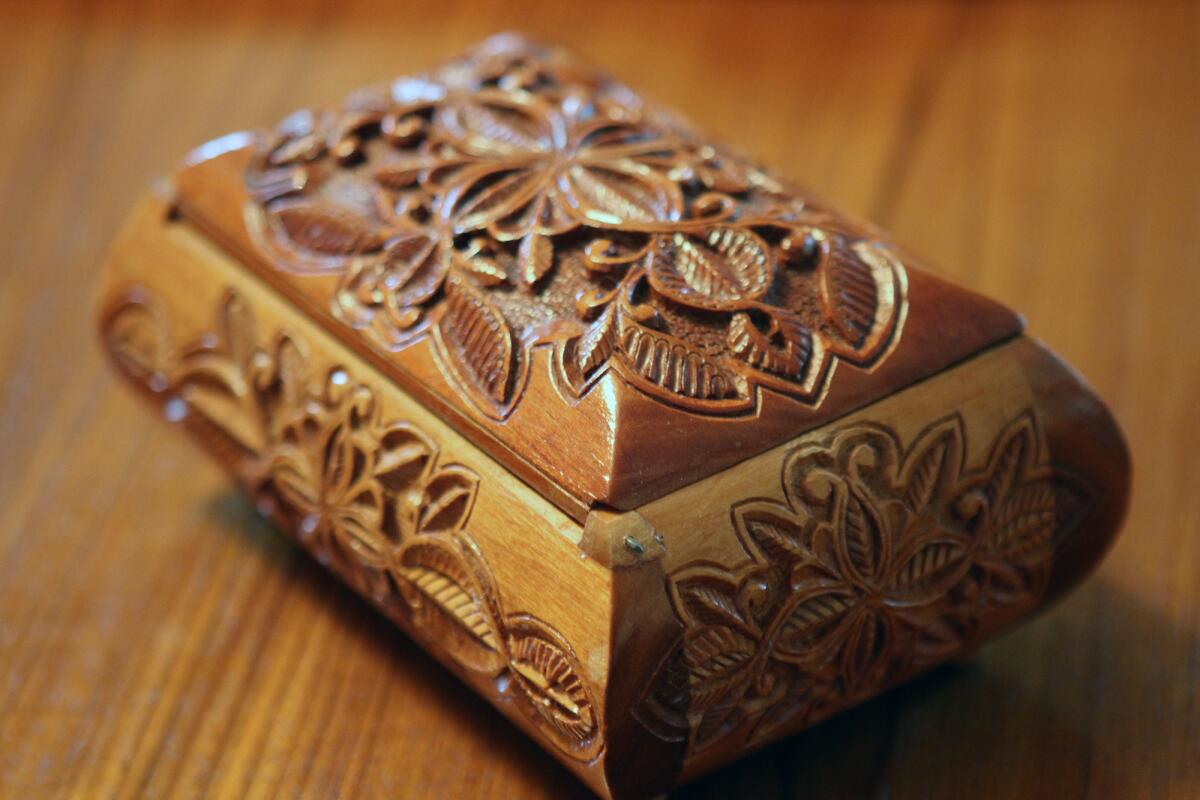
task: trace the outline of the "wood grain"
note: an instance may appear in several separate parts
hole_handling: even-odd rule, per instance
[[[1035,333],[1079,368],[1111,403],[1129,438],[1137,471],[1127,530],[1095,578],[1048,615],[983,650],[971,666],[942,671],[714,775],[680,794],[935,797],[1193,797],[1200,789],[1200,500],[1195,492],[1200,431],[1192,406],[1200,383],[1200,343],[1194,335],[1200,219],[1200,11],[1186,3],[636,3],[212,3],[196,6],[116,1],[92,4],[46,2],[7,9],[0,31],[0,183],[6,251],[0,286],[0,792],[4,796],[564,796],[585,792],[564,770],[263,522],[189,443],[146,419],[141,405],[109,376],[92,341],[93,272],[109,239],[145,185],[195,143],[239,127],[269,124],[290,109],[432,62],[496,30],[514,27],[566,44],[854,212],[882,224],[960,281],[1023,310]]]

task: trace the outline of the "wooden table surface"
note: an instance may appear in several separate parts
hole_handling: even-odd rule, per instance
[[[515,27],[568,44],[724,138],[894,232],[962,282],[1010,303],[1111,402],[1132,446],[1137,475],[1125,534],[1095,577],[1048,614],[988,647],[969,665],[948,668],[688,787],[680,796],[929,797],[1200,797],[1200,151],[1200,12],[1196,4],[992,3],[578,2],[359,2],[312,0],[171,3],[7,3],[0,24],[0,510],[0,796],[563,797],[585,793],[570,775],[262,521],[193,445],[158,422],[107,373],[93,340],[92,279],[109,237],[145,186],[195,144],[236,128],[268,124],[299,105],[334,101],[354,86],[425,66],[496,30]]]

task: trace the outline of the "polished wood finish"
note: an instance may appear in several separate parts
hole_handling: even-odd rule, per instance
[[[1000,305],[930,276],[881,231],[867,226],[690,127],[682,118],[566,51],[516,34],[499,34],[432,68],[351,92],[338,108],[294,111],[274,130],[231,134],[197,148],[173,178],[179,212],[387,374],[580,520],[595,503],[629,510],[1019,334],[1022,321]]]
[[[245,634],[246,629],[238,625],[219,627],[215,632],[228,650],[207,648],[204,619],[233,621],[243,619],[244,609],[255,605],[252,603],[236,603],[239,592],[247,593],[247,597],[261,598],[266,588],[268,597],[286,597],[284,592],[312,592],[304,587],[315,581],[322,585],[314,576],[290,590],[285,576],[272,572],[273,560],[258,560],[259,556],[250,556],[251,563],[244,563],[247,556],[236,540],[201,538],[191,546],[203,546],[203,541],[213,545],[203,552],[224,553],[224,558],[208,562],[227,565],[215,577],[205,574],[207,570],[195,572],[199,583],[180,582],[177,568],[163,581],[152,581],[154,575],[163,575],[163,569],[118,580],[118,571],[124,565],[128,565],[130,555],[154,558],[156,553],[162,564],[188,563],[180,548],[189,540],[176,540],[174,531],[179,529],[178,522],[171,528],[171,519],[178,519],[179,509],[171,510],[171,505],[158,509],[155,513],[145,512],[146,527],[154,532],[132,530],[116,518],[109,523],[80,525],[79,506],[53,502],[53,496],[43,492],[41,498],[52,501],[46,505],[20,500],[20,495],[12,495],[17,500],[17,517],[29,523],[31,529],[54,532],[64,542],[78,542],[80,556],[91,553],[94,558],[73,559],[69,563],[53,552],[17,546],[28,539],[13,539],[12,559],[5,561],[5,568],[14,581],[5,585],[18,587],[18,593],[10,595],[10,606],[22,622],[22,629],[37,635],[39,623],[52,625],[54,620],[75,620],[75,625],[57,630],[78,632],[80,636],[89,636],[84,646],[71,648],[71,662],[54,666],[50,672],[32,670],[46,662],[37,655],[52,652],[37,636],[22,638],[23,646],[9,651],[16,655],[14,673],[19,681],[12,695],[18,715],[5,718],[5,744],[10,745],[4,773],[7,787],[49,786],[48,779],[62,781],[62,785],[74,786],[85,792],[100,786],[97,790],[109,792],[124,787],[126,792],[163,792],[172,786],[207,786],[236,793],[241,786],[261,789],[303,785],[306,782],[317,793],[336,785],[352,788],[358,782],[365,790],[394,788],[399,779],[419,782],[402,784],[417,792],[429,775],[439,776],[437,758],[414,765],[411,750],[391,750],[395,738],[369,734],[361,725],[361,714],[351,710],[364,708],[362,699],[373,696],[359,680],[345,684],[340,696],[328,695],[330,671],[316,667],[320,655],[316,648],[297,676],[292,659],[271,658],[272,640],[263,643],[267,657],[256,662],[238,660],[238,654],[245,651],[231,645]],[[1100,604],[1109,606],[1109,621],[1096,619],[1096,662],[1084,661],[1082,651],[1064,654],[1058,645],[1064,635],[1080,637],[1088,630],[1088,618],[1083,612],[1098,601],[1095,600],[1100,589],[1116,584],[1122,585],[1121,576],[1140,577],[1148,561],[1158,552],[1156,542],[1143,535],[1131,546],[1127,537],[1105,567],[1108,583],[1101,583],[1098,590],[1093,582],[1083,597],[1091,600],[1075,599],[1031,630],[1006,639],[1004,643],[984,651],[985,672],[980,677],[956,677],[947,685],[943,677],[939,683],[934,683],[932,691],[928,682],[803,736],[795,745],[814,758],[809,768],[824,780],[841,780],[840,787],[847,792],[863,786],[855,782],[868,780],[859,764],[846,764],[851,759],[876,759],[875,737],[881,734],[874,718],[890,719],[899,708],[909,716],[907,721],[888,723],[897,726],[901,748],[907,727],[915,724],[912,742],[922,743],[896,752],[903,753],[885,773],[900,792],[922,780],[936,780],[943,791],[953,792],[956,785],[964,789],[968,784],[956,784],[959,775],[963,781],[978,779],[978,766],[961,765],[955,759],[947,759],[947,748],[962,746],[967,753],[968,744],[949,740],[935,752],[924,756],[922,747],[928,744],[929,733],[920,733],[920,720],[937,720],[935,737],[940,739],[948,726],[959,725],[964,734],[987,742],[989,746],[972,750],[977,764],[979,759],[997,768],[990,779],[997,792],[1003,792],[1006,788],[1017,791],[1024,782],[1044,788],[1047,780],[1056,781],[1059,788],[1071,785],[1075,773],[1061,769],[1037,769],[1027,774],[1019,764],[1029,763],[1060,766],[1076,763],[1080,754],[1079,740],[1063,737],[1063,733],[1097,730],[1099,744],[1105,735],[1100,730],[1090,727],[1087,718],[1106,719],[1121,705],[1124,690],[1131,692],[1131,705],[1142,695],[1132,688],[1113,692],[1114,681],[1101,679],[1106,674],[1127,680],[1114,682],[1118,685],[1129,683],[1142,690],[1167,692],[1170,685],[1182,688],[1173,696],[1178,704],[1164,715],[1155,714],[1155,727],[1146,727],[1132,749],[1152,747],[1156,742],[1165,742],[1169,736],[1176,736],[1174,749],[1163,748],[1166,752],[1183,755],[1156,758],[1151,754],[1136,762],[1107,757],[1094,762],[1092,787],[1132,789],[1140,785],[1137,776],[1145,777],[1146,764],[1162,764],[1161,780],[1173,781],[1181,793],[1187,793],[1189,774],[1187,765],[1194,762],[1186,756],[1195,743],[1186,738],[1186,724],[1190,710],[1194,710],[1194,698],[1183,687],[1195,686],[1187,677],[1191,668],[1186,658],[1142,660],[1149,657],[1125,658],[1128,648],[1113,652],[1106,649],[1121,632],[1146,645],[1142,653],[1163,649],[1186,656],[1194,634],[1187,617],[1129,616],[1133,607],[1126,604]],[[19,447],[22,442],[41,442],[40,448],[27,450],[28,453],[41,453],[40,457],[22,459],[28,470],[20,473],[20,485],[34,487],[42,474],[53,476],[47,491],[74,493],[70,487],[95,485],[94,478],[88,478],[95,469],[113,471],[113,458],[132,457],[135,450],[114,450],[111,447],[101,447],[111,441],[112,431],[89,433],[78,426],[63,426],[57,434],[39,432],[48,431],[39,421],[48,416],[44,410],[22,416],[31,422],[28,430],[12,428],[11,434]],[[103,619],[102,611],[117,602],[116,608],[147,607],[147,617],[188,619],[188,586],[205,589],[211,602],[203,602],[196,607],[196,625],[192,630],[197,632],[180,639],[174,634],[164,639],[153,633],[155,645],[139,646],[134,639],[113,640],[110,628],[94,627]],[[1036,700],[1031,700],[1006,716],[986,713],[987,703],[1003,704],[1011,693],[992,693],[971,690],[997,671],[1006,674],[1024,688],[1025,697],[1049,699],[1061,715],[1055,732],[1040,732],[1021,722],[1037,716],[1041,707]],[[336,730],[315,721],[317,727],[308,729],[312,737],[281,742],[278,737],[264,736],[264,721],[281,712],[290,730],[304,729],[304,719],[312,719],[305,711],[309,704],[303,701],[311,693],[305,687],[316,689],[317,696],[331,698],[325,707],[339,709],[345,715],[333,717],[335,726],[343,719],[344,730],[356,732],[356,737],[349,740],[337,738]],[[547,766],[530,751],[505,759],[492,759],[493,781],[519,781],[524,793],[550,791],[556,776],[551,771],[548,783],[541,783],[531,776],[546,775]],[[1053,331],[1066,320],[1075,319],[1069,315],[1084,312],[1065,307],[1057,298],[1051,306],[1046,306],[1040,319],[1035,313],[1040,301],[1023,301],[1015,290],[1006,295],[1018,306],[1029,310],[1036,330],[1053,338]],[[1173,591],[1176,598],[1186,598],[1189,585],[1178,576],[1195,574],[1189,566],[1189,551],[1185,546],[1164,562],[1163,578],[1153,582],[1156,592]],[[161,707],[123,703],[117,706],[119,686],[136,691],[136,687],[165,687],[168,696],[182,698],[182,706],[171,703]],[[1173,485],[1168,479],[1155,496],[1173,508],[1174,516],[1142,507],[1140,513],[1144,524],[1150,523],[1152,513],[1162,513],[1163,529],[1172,531],[1174,536],[1182,536],[1178,520],[1187,516],[1185,495],[1162,494],[1166,486]],[[780,779],[767,776],[773,771],[763,767],[770,764],[770,759],[782,756],[768,755],[749,762],[748,768],[722,774],[728,788],[728,781],[743,781],[760,787]],[[423,718],[420,709],[421,695],[405,695],[411,698],[405,708],[390,717],[382,709],[380,718],[386,726],[414,724],[413,731],[427,731],[427,726],[421,726],[432,718],[426,714]],[[328,612],[318,603],[304,604],[302,609],[287,608],[280,621],[295,613],[296,642],[306,638],[314,620],[321,620]],[[69,595],[39,596],[35,602],[19,589],[21,586],[45,585],[56,574],[70,578],[75,589]],[[1106,383],[1105,369],[1094,359],[1086,359],[1089,345],[1080,344],[1069,355],[1077,362],[1084,355],[1084,370],[1099,382],[1102,392],[1113,394],[1116,373],[1111,373]],[[180,449],[176,456],[191,474],[186,482],[188,493],[211,491],[216,476],[206,475],[185,455],[186,450]],[[1004,35],[1017,36],[1004,25],[997,26],[995,19],[970,22],[957,30],[959,36],[991,37]],[[984,706],[984,711],[966,716],[939,716],[940,694],[954,695],[946,699],[948,705],[962,705],[962,702],[950,703],[956,697]],[[463,775],[459,768],[453,774],[440,772],[443,791],[469,791],[470,781],[479,780],[479,773]],[[1107,687],[1095,702],[1081,690],[1088,684],[1084,679],[1073,682],[1064,671],[1078,670],[1075,674],[1088,674],[1087,663],[1093,663],[1096,685]],[[187,702],[195,680],[217,680],[212,685],[218,702],[216,704]],[[1132,395],[1123,405],[1118,404],[1118,412],[1139,414],[1138,409],[1147,408],[1169,413],[1171,406],[1150,405],[1161,400]],[[54,698],[70,697],[73,692],[100,699],[107,711],[95,706],[94,718],[89,716],[86,706],[59,706]],[[1165,224],[1172,213],[1195,212],[1194,197],[1185,195],[1174,196],[1175,211],[1164,208],[1154,216],[1156,224]],[[1034,744],[1023,761],[1007,763],[1003,754],[1044,735],[1057,746],[1037,748]],[[312,771],[280,754],[295,751],[294,747],[308,747],[310,752],[326,753],[328,755],[312,766]],[[38,771],[35,747],[50,753],[62,753],[67,769]],[[88,659],[88,653],[111,653],[121,659],[116,661],[105,661],[108,665],[101,674],[111,677],[98,680],[101,673],[91,673],[98,678],[78,682],[96,662]],[[55,459],[55,453],[70,442],[74,453],[88,453],[78,448],[90,440],[97,443],[89,460],[72,460],[69,463]],[[109,424],[120,420],[124,401],[116,397],[104,401],[104,408],[95,414],[89,412],[86,419],[108,418]],[[246,685],[254,698],[256,691],[265,692],[246,706],[221,702],[220,698],[230,698],[227,690]],[[938,118],[939,114],[954,113],[955,85],[952,82],[946,88],[949,110],[936,104],[917,115],[919,119]],[[915,30],[937,30],[940,22],[954,16],[943,16],[936,11],[908,22]],[[365,654],[353,669],[362,674],[377,662],[370,654],[377,651],[369,641],[359,645],[356,652]],[[1182,343],[1175,351],[1184,361],[1181,366],[1181,382],[1190,374],[1188,360],[1195,354],[1188,350],[1185,336],[1173,339]],[[380,765],[381,748],[388,748],[395,759],[404,761],[404,772],[389,772],[390,767]],[[1035,31],[1055,18],[1049,11],[1030,12],[1024,23],[1032,24]],[[333,622],[326,630],[339,633],[346,630],[360,630],[363,622],[355,622],[356,613],[341,622]],[[888,211],[889,207],[904,208],[903,200],[880,199],[884,222],[896,222],[895,212]],[[1046,671],[1040,671],[1036,657],[1038,642],[1045,641],[1054,657],[1048,657]],[[823,185],[832,196],[846,197],[853,206],[857,202],[860,211],[872,210],[860,198],[858,201],[852,188],[847,195]],[[1140,50],[1117,48],[1118,63],[1138,63]],[[1043,281],[1052,286],[1052,279],[1043,274],[1025,276],[1021,294]],[[935,234],[924,239],[911,235],[914,233],[931,233],[910,222],[908,231],[902,231],[906,240],[939,241]],[[50,416],[73,413],[80,409],[72,394]],[[1106,31],[1105,24],[1116,25],[1117,19],[1101,15],[1087,21],[1087,26]],[[40,276],[24,274],[14,282],[15,286],[39,287]],[[73,751],[64,736],[79,737],[82,724],[93,734],[74,741],[83,743]],[[1156,608],[1167,614],[1171,608],[1184,608],[1188,604],[1162,604],[1164,595],[1155,595]],[[355,749],[350,761],[337,757],[337,744],[355,743],[346,745]],[[147,601],[162,596],[177,598],[161,611]],[[337,665],[338,675],[350,667],[342,656],[331,656],[329,666]],[[1147,416],[1139,429],[1151,435],[1160,421]],[[989,260],[997,257],[985,253],[985,261],[977,261],[959,267],[964,269],[978,265],[986,276]],[[142,424],[128,417],[124,429],[133,432],[135,443],[138,431],[143,430]],[[480,742],[470,726],[459,729],[464,742]],[[511,747],[503,733],[491,737],[492,747]],[[1152,240],[1159,249],[1172,247],[1170,237],[1158,235]],[[1005,244],[1028,257],[1029,237],[1022,238],[1021,245]],[[249,616],[246,625],[268,624],[271,616]],[[1105,263],[1105,253],[1084,251],[1093,258],[1088,266]],[[1119,30],[1118,42],[1134,42],[1133,34],[1114,26],[1111,30]],[[377,672],[376,675],[387,675],[389,683],[366,682],[383,692],[393,679],[390,672]],[[528,774],[519,777],[517,772],[507,771],[514,762],[526,765]],[[1167,682],[1148,684],[1150,673],[1142,670],[1154,665],[1155,674]],[[1160,119],[1164,124],[1156,127],[1160,136],[1162,130],[1183,130],[1171,127],[1172,116]],[[232,662],[222,657],[206,658],[206,653],[230,652],[236,655]],[[46,365],[38,375],[53,376],[62,365]],[[1152,93],[1137,95],[1139,101],[1150,103],[1164,95]],[[145,631],[147,627],[140,614],[129,630]],[[142,651],[144,658],[133,663],[127,661],[129,651]],[[1172,436],[1187,439],[1187,426],[1173,428]],[[1168,175],[1170,181],[1181,181],[1176,162]],[[1170,453],[1176,445],[1165,439],[1159,453]],[[168,668],[174,654],[185,656],[175,669]],[[87,370],[73,379],[78,385],[87,385]],[[213,759],[198,757],[205,753],[227,754],[218,755],[216,768],[212,768]],[[52,730],[46,726],[50,718],[67,723]],[[16,534],[26,530],[26,523],[19,522],[9,530]],[[107,587],[107,593],[98,595],[92,587],[98,582]],[[947,250],[939,260],[953,263],[954,252]],[[280,678],[268,677],[271,663],[279,664],[279,671],[269,675],[279,675]],[[1071,709],[1089,708],[1089,717],[1076,715]],[[935,147],[937,159],[945,159],[946,147]],[[227,747],[223,743],[229,738],[219,731],[237,731]],[[1096,338],[1095,326],[1079,325],[1088,331],[1089,338]],[[676,104],[686,106],[686,98],[664,97]],[[1060,330],[1062,341],[1070,343],[1069,328]],[[1103,352],[1122,352],[1119,348],[1114,349],[1112,339],[1104,342],[1109,345]],[[247,576],[243,581],[230,582],[221,576]],[[918,166],[922,161],[920,146],[912,159]],[[1170,296],[1180,298],[1181,286],[1175,284]],[[98,545],[109,536],[112,552]],[[1134,352],[1130,350],[1129,363],[1133,373],[1139,363],[1132,360]],[[1036,241],[1058,242],[1046,232],[1040,234],[1044,238]],[[1155,325],[1172,325],[1171,318],[1160,318]],[[1115,565],[1124,550],[1129,554],[1123,564]],[[345,701],[360,697],[360,705],[345,705]],[[391,641],[381,628],[374,636]],[[1146,197],[1147,208],[1156,208],[1156,201]],[[139,502],[146,503],[144,488],[137,495]],[[89,581],[80,581],[80,572],[94,577]],[[1152,297],[1156,284],[1152,281],[1146,298]],[[1150,303],[1134,293],[1134,303]],[[169,498],[171,503],[188,507],[176,497]],[[1149,467],[1154,470],[1166,469],[1155,461]],[[786,745],[782,759],[794,758],[786,754],[793,745]],[[1004,296],[1003,285],[993,285],[993,289]],[[1139,346],[1136,353],[1143,355],[1151,350]],[[739,135],[736,130],[727,131],[727,137],[734,138]],[[841,764],[846,766],[831,777],[831,771]],[[253,763],[268,765],[250,772]],[[945,214],[938,215],[938,224],[945,225]],[[839,746],[831,759],[829,750],[821,749]],[[1147,264],[1143,272],[1153,273],[1153,264]],[[1055,210],[1048,205],[1044,211],[1053,217]],[[181,490],[177,486],[165,491],[170,495]],[[1162,398],[1180,397],[1170,390]],[[329,739],[321,738],[321,731],[329,730]],[[1121,274],[1114,270],[1109,277],[1116,280]],[[1022,209],[1028,201],[1027,193],[1023,193]],[[137,479],[143,487],[149,475]],[[443,723],[453,730],[453,718]],[[997,730],[1009,731],[1007,736],[999,737]],[[149,466],[151,472],[167,461]],[[286,698],[281,706],[272,697]],[[1152,169],[1157,162],[1153,156],[1148,165]],[[1073,153],[1086,161],[1087,153]],[[1073,76],[1073,80],[1091,79],[1085,76]],[[288,676],[294,683],[283,682],[282,676]],[[808,783],[808,776],[798,776],[797,779]],[[913,697],[921,697],[923,702],[914,704]],[[260,720],[245,727],[243,721]],[[819,751],[824,757],[817,759],[812,753]],[[1138,507],[1135,506],[1135,522],[1139,519]],[[466,745],[465,752],[479,752]],[[1046,675],[1044,684],[1035,676]],[[1026,654],[1020,657],[1012,657],[1021,650]],[[972,56],[959,55],[969,63]],[[329,85],[331,93],[336,91],[336,84]],[[889,189],[892,193],[913,190]],[[639,78],[635,73],[625,76],[631,79]],[[1172,727],[1172,721],[1178,720],[1180,727]],[[1045,147],[1045,141],[1039,134],[1038,141]],[[160,162],[170,157],[162,152]],[[350,771],[343,771],[344,765],[351,764]],[[108,410],[114,407],[118,412],[115,416]],[[483,729],[487,730],[487,717],[484,717]],[[1059,162],[1047,161],[1047,168]],[[63,471],[63,462],[72,464]],[[177,629],[168,626],[165,634]],[[936,206],[933,196],[926,199]],[[53,778],[45,777],[48,772],[54,772]],[[800,165],[794,171],[803,175]],[[38,231],[25,231],[26,237]],[[1044,313],[1046,310],[1053,310],[1054,316]],[[996,12],[998,20],[1007,18]],[[386,787],[381,781],[392,779]],[[1131,587],[1141,586],[1141,583],[1130,583]],[[265,756],[265,760],[259,760],[257,753]],[[1088,102],[1086,96],[1076,102]],[[513,790],[514,783],[503,788]],[[599,58],[603,52],[592,51]],[[918,136],[909,140],[924,141]],[[1030,44],[1032,54],[1038,51]],[[1122,264],[1123,269],[1130,269],[1128,264]],[[1164,31],[1174,30],[1172,27],[1164,27]],[[294,681],[307,680],[306,685]],[[1095,177],[1098,182],[1105,173]],[[1121,172],[1123,182],[1128,176]],[[173,448],[165,441],[162,446]],[[9,485],[19,488],[16,481]],[[68,753],[82,754],[67,757]],[[115,225],[115,217],[108,222]],[[152,501],[156,509],[159,501]],[[1165,627],[1163,620],[1171,620]],[[888,206],[895,201],[899,206]],[[1175,251],[1166,250],[1165,256]],[[1105,659],[1100,654],[1110,653]],[[1095,167],[1088,174],[1095,174]],[[63,294],[56,295],[61,301]]]
[[[274,522],[605,797],[645,797],[697,777],[964,654],[1033,613],[1091,571],[1117,532],[1128,500],[1130,465],[1125,441],[1104,406],[1071,370],[1020,332],[1020,318],[994,303],[925,276],[879,231],[854,221],[717,145],[562,50],[503,33],[436,69],[352,93],[338,112],[296,112],[273,134],[231,134],[196,149],[179,172],[135,212],[108,257],[99,307],[100,337],[116,368],[170,421],[193,433]],[[758,456],[785,429],[794,437]]]
[[[696,777],[774,739],[816,723],[971,649],[1065,591],[1098,561],[1123,518],[1129,479],[1128,454],[1110,415],[1073,373],[1025,336],[1000,344],[912,387],[903,387],[861,410],[629,512],[597,507],[580,526],[495,461],[221,251],[164,197],[142,203],[111,250],[101,294],[100,335],[116,369],[149,398],[159,415],[190,432],[252,496],[256,507],[605,797],[642,797]]]

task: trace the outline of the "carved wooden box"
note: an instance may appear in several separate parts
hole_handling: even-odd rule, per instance
[[[1048,603],[1093,567],[1116,532],[1126,504],[1130,461],[1114,421],[1077,375],[1024,333],[1022,319],[1002,306],[931,276],[880,231],[851,219],[723,147],[698,137],[677,117],[557,51],[504,35],[431,72],[351,94],[337,110],[295,113],[272,132],[234,134],[197,149],[164,189],[144,201],[116,242],[104,275],[102,339],[117,369],[216,456],[280,526],[603,796],[657,793],[868,698],[977,644]]]

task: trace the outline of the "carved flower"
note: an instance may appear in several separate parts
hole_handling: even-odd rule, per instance
[[[892,432],[875,426],[854,426],[838,432],[828,444],[806,445],[788,455],[782,475],[786,504],[751,500],[732,509],[737,532],[752,562],[736,573],[710,566],[684,568],[670,578],[672,600],[686,633],[662,666],[638,716],[662,733],[687,736],[694,751],[755,720],[754,734],[828,715],[962,649],[1014,609],[1028,609],[1042,597],[1057,535],[1076,526],[1088,492],[1073,476],[1038,461],[1039,443],[1031,414],[1022,415],[999,434],[986,465],[974,472],[964,470],[965,439],[960,416],[949,417],[930,428],[905,452]]]
[[[436,117],[441,132],[458,151],[470,157],[447,181],[438,209],[461,232],[486,228],[500,241],[524,240],[532,235],[553,236],[581,225],[634,227],[680,219],[684,201],[679,185],[654,167],[675,145],[664,135],[646,126],[607,119],[570,123],[562,112],[529,93],[483,90],[475,95],[442,105]]]
[[[386,505],[392,495],[408,496],[420,487],[435,451],[425,438],[405,425],[380,426],[372,393],[364,387],[351,383],[346,373],[334,369],[327,378],[323,393],[277,410],[278,424],[267,459],[266,476],[283,511],[293,518],[298,537],[321,563],[338,571],[374,596],[382,590],[380,579],[389,562],[389,548],[398,534],[388,520]]]
[[[246,175],[251,233],[278,267],[300,274],[337,276],[321,285],[337,317],[393,353],[430,336],[438,365],[479,412],[505,420],[521,397],[532,347],[554,343],[556,380],[580,397],[609,373],[660,401],[700,413],[750,413],[764,388],[813,406],[820,403],[837,360],[870,369],[887,353],[905,318],[905,268],[879,239],[773,180],[745,160],[703,141],[615,81],[583,72],[552,51],[503,37],[429,74],[354,94],[335,112],[293,115],[261,149]]]

